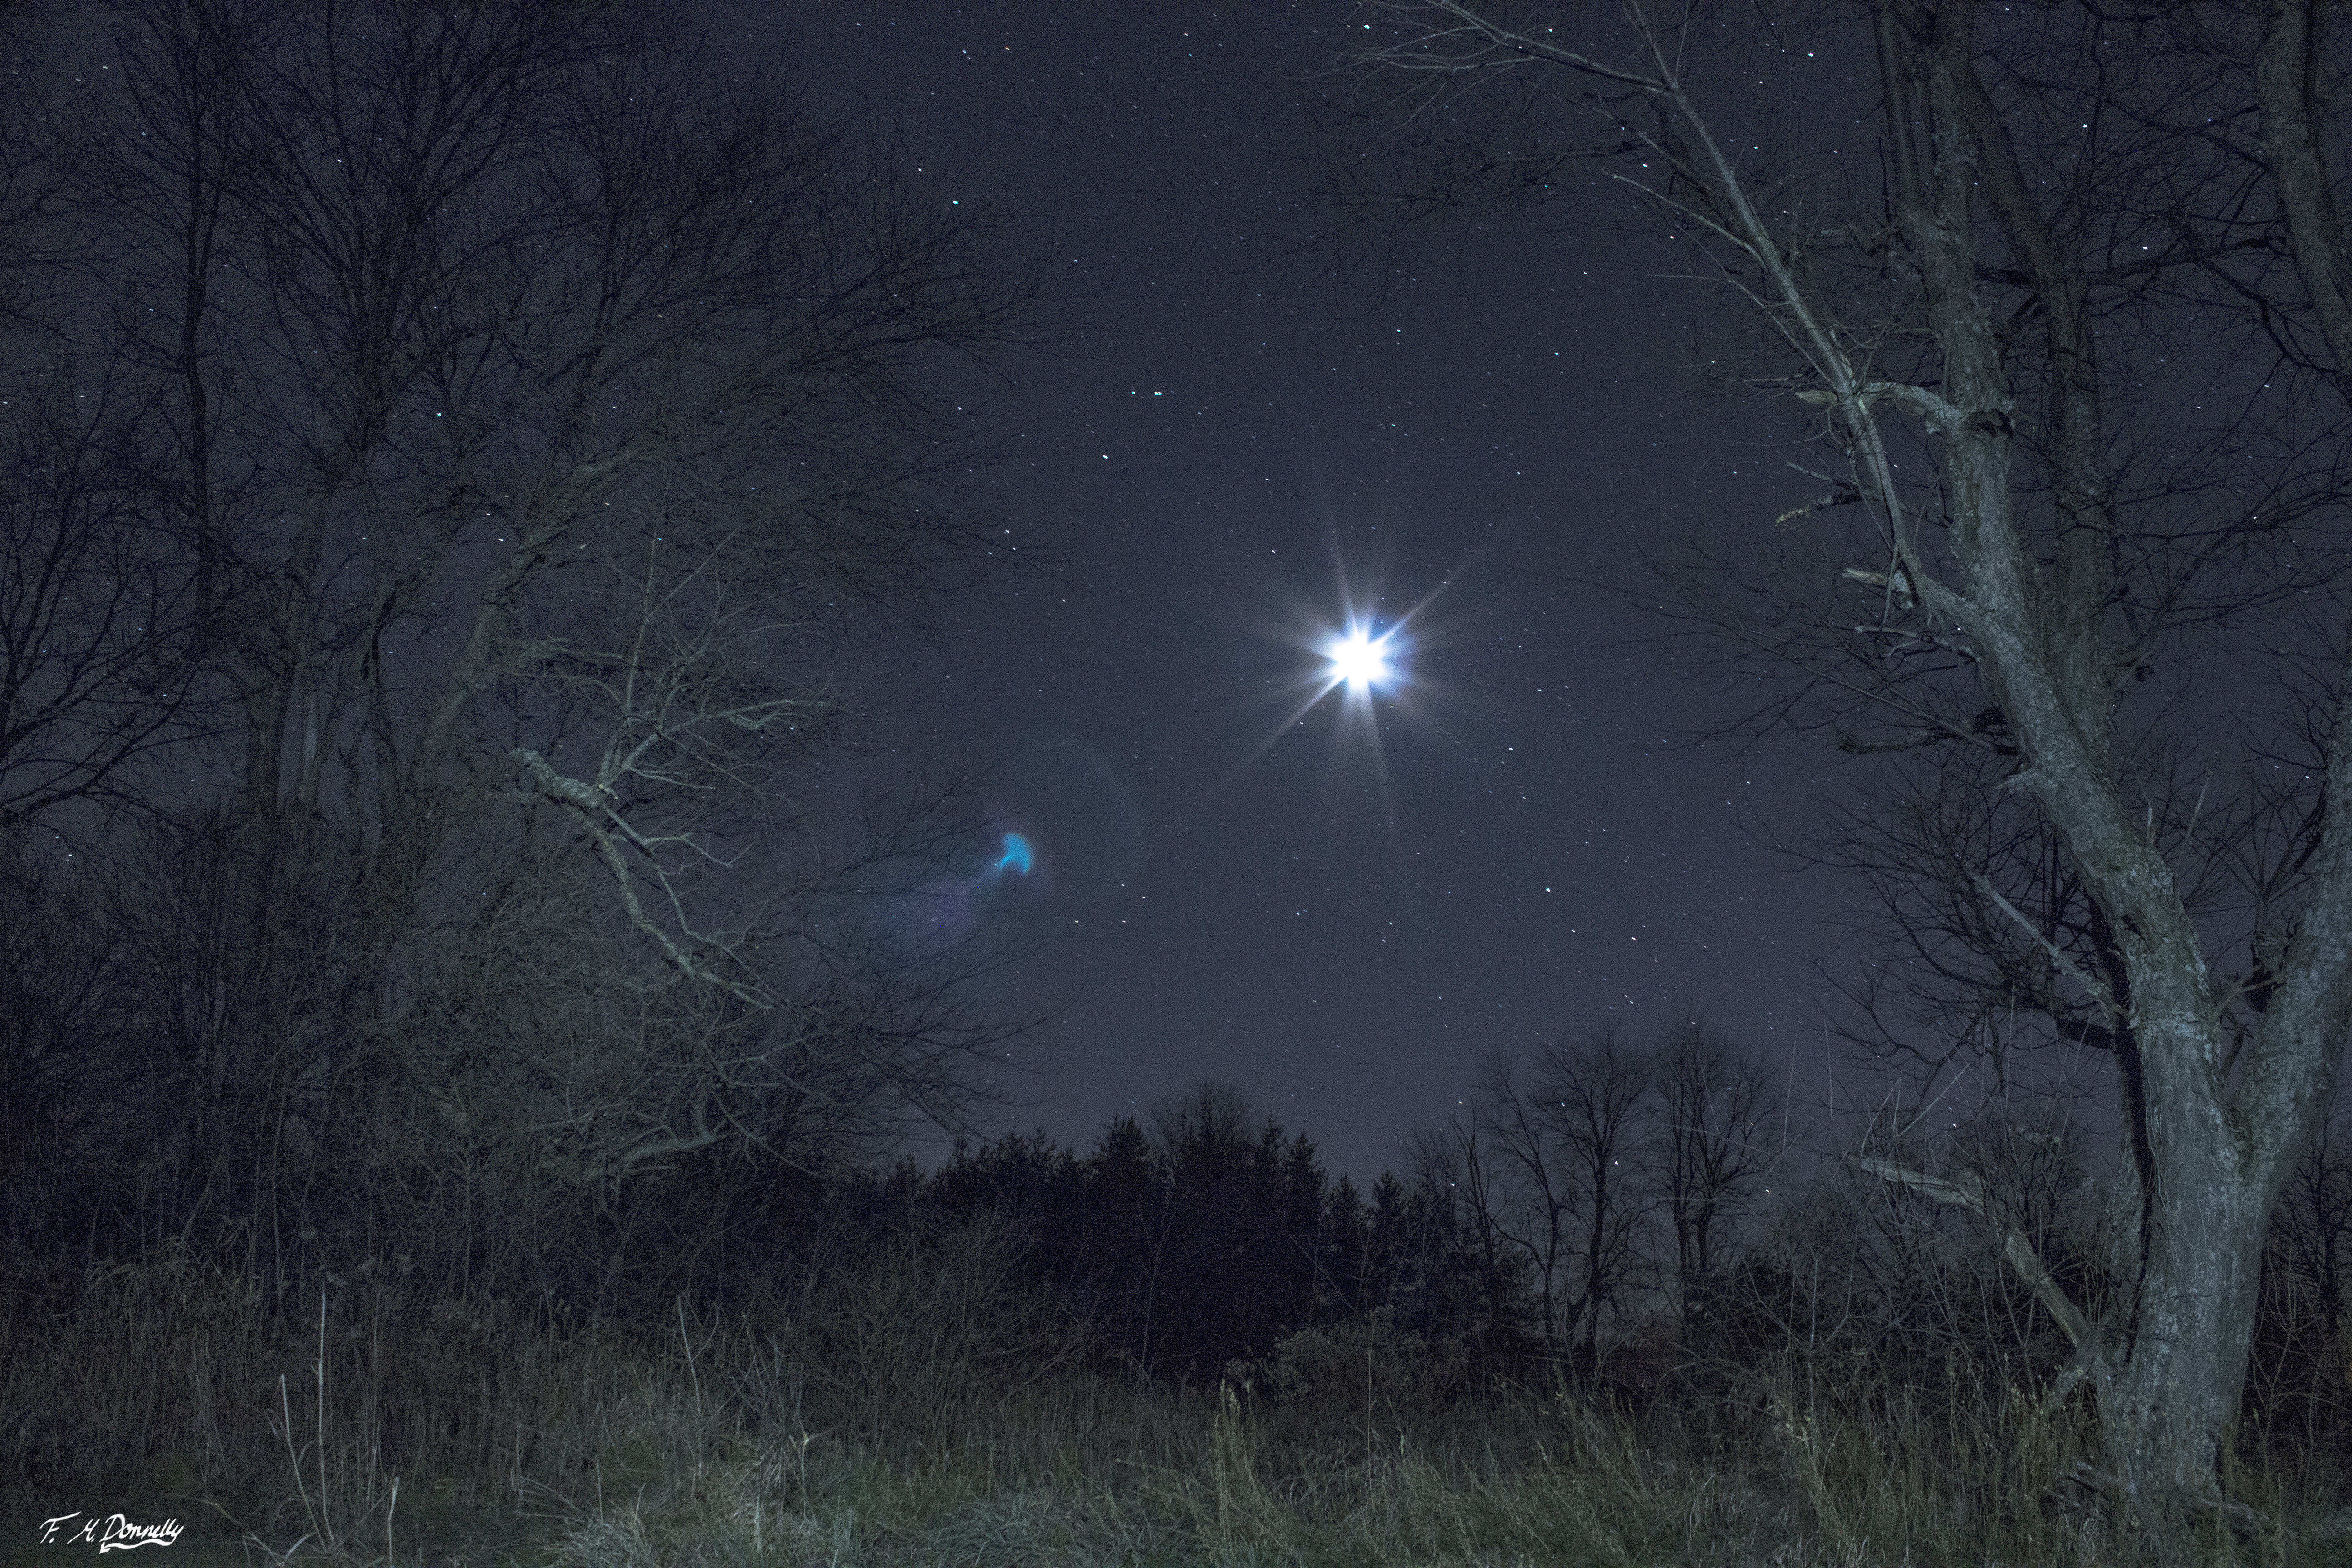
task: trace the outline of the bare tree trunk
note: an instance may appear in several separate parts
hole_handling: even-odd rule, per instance
[[[1721,1250],[1729,1226],[1746,1212],[1768,1163],[1762,1135],[1766,1082],[1762,1072],[1695,1020],[1671,1031],[1662,1044],[1657,1067],[1664,1198],[1674,1234],[1676,1293],[1686,1335],[1698,1324],[1723,1265]]]
[[[2252,1342],[2264,1234],[2285,1179],[2320,1125],[2352,1022],[2352,650],[2336,644],[2317,787],[2280,864],[2257,873],[2258,928],[2243,942],[2254,959],[2244,975],[2216,974],[2148,796],[2147,775],[2117,719],[2130,690],[2189,626],[2252,621],[2299,569],[2249,582],[2248,552],[2304,517],[2341,515],[2341,419],[2308,440],[2318,479],[2283,478],[2251,513],[2224,500],[2186,528],[2136,496],[2105,405],[2137,385],[2130,353],[2183,352],[2134,312],[2148,279],[2225,275],[2215,297],[2352,399],[2352,276],[2322,132],[2319,9],[2300,0],[2265,0],[2252,73],[2226,79],[2255,98],[2264,129],[2258,153],[2215,134],[2220,114],[2174,124],[2170,102],[2123,103],[2116,113],[2140,139],[2109,166],[2122,174],[2208,155],[2181,177],[2217,191],[2267,179],[2277,214],[2196,219],[2205,229],[2121,234],[2147,212],[2098,184],[2086,132],[2117,87],[2103,49],[2144,49],[2145,83],[2187,57],[2219,58],[2199,28],[2241,25],[2182,9],[2041,20],[1953,0],[1871,0],[1885,179],[1839,226],[1808,209],[1834,183],[1772,182],[1748,141],[1723,142],[1688,89],[1704,26],[1633,3],[1612,50],[1606,23],[1520,28],[1467,0],[1400,0],[1366,7],[1372,36],[1355,58],[1380,70],[1421,73],[1402,124],[1444,110],[1465,82],[1546,68],[1577,78],[1622,181],[1712,260],[1799,370],[1789,383],[1851,465],[1823,500],[1784,514],[1780,524],[1833,512],[1857,525],[1824,532],[1825,548],[1865,556],[1833,575],[1871,598],[1799,597],[1788,615],[1819,621],[1759,630],[1727,607],[1719,623],[1743,651],[1889,726],[1884,752],[1972,749],[2002,762],[1987,789],[2031,801],[2089,911],[2076,930],[2030,920],[1975,867],[1958,869],[2052,977],[2003,998],[2044,1009],[2065,1040],[2108,1055],[2126,1147],[2105,1238],[2110,1288],[2096,1316],[2067,1294],[2022,1227],[1978,1185],[1884,1164],[1887,1178],[1987,1212],[2011,1263],[2076,1343],[2063,1386],[2089,1385],[2116,1490],[2155,1518],[2216,1501]],[[2074,91],[2084,110],[2056,142],[2035,117],[2042,98]],[[2229,273],[2233,256],[2273,256],[2291,248],[2301,294],[2267,272]],[[2094,79],[2056,85],[2044,58],[2063,34]],[[1979,24],[2037,60],[1995,78]],[[2345,568],[2334,545],[2296,538],[2339,586]],[[1517,146],[1482,168],[1557,167]]]

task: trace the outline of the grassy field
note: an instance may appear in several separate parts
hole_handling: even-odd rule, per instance
[[[982,1318],[879,1312],[872,1297],[813,1310],[696,1317],[628,1333],[557,1332],[499,1302],[411,1302],[389,1268],[363,1271],[299,1324],[271,1318],[238,1284],[194,1261],[168,1257],[105,1271],[68,1308],[13,1307],[0,1381],[6,1490],[0,1562],[64,1564],[100,1557],[90,1521],[179,1521],[184,1534],[142,1554],[180,1563],[654,1565],[1473,1564],[2081,1565],[2147,1562],[2151,1552],[2071,1477],[2084,1453],[2070,1418],[2042,1424],[2017,1393],[1969,1385],[1828,1391],[1799,1363],[1668,1393],[1638,1411],[1522,1389],[1433,1404],[1366,1342],[1362,1376],[1176,1391],[1092,1374],[1072,1358],[995,1357]],[[2190,1559],[2249,1564],[2352,1563],[2352,1525],[2335,1469],[2308,1458],[2235,1473],[2237,1508],[2202,1521]]]

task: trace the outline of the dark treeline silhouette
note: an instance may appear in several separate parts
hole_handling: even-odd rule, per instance
[[[987,1211],[1016,1220],[1028,1240],[1028,1274],[1092,1328],[1097,1351],[1112,1364],[1181,1381],[1214,1380],[1234,1363],[1270,1356],[1283,1338],[1310,1327],[1363,1320],[1376,1311],[1425,1343],[1461,1347],[1499,1371],[1520,1352],[1529,1321],[1521,1276],[1504,1259],[1483,1260],[1472,1241],[1469,1213],[1457,1192],[1427,1179],[1410,1186],[1385,1173],[1368,1200],[1348,1178],[1330,1181],[1305,1134],[1287,1135],[1269,1120],[1253,1133],[1240,1115],[1190,1118],[1157,1145],[1133,1119],[1115,1120],[1087,1155],[1018,1134],[964,1152],[921,1187],[922,1199],[953,1215]]]
[[[1779,1452],[1811,1433],[2048,1433],[2035,1407],[2062,1407],[2064,1337],[1975,1212],[1907,1192],[1850,1160],[1822,1163],[1760,1203],[1717,1184],[1717,1210],[1740,1221],[1701,1235],[1675,1154],[1696,1063],[1739,1068],[1738,1053],[1678,1050],[1691,1032],[1672,1030],[1644,1051],[1599,1036],[1501,1072],[1453,1125],[1416,1139],[1407,1166],[1364,1185],[1326,1171],[1309,1137],[1255,1114],[1234,1089],[1205,1084],[1145,1121],[1117,1118],[1081,1149],[1034,1132],[961,1147],[938,1169],[842,1158],[818,1169],[712,1146],[686,1152],[603,1200],[506,1217],[452,1210],[443,1229],[371,1240],[324,1226],[307,1300],[255,1288],[235,1236],[162,1239],[110,1232],[0,1283],[0,1352],[26,1369],[0,1420],[0,1484],[37,1491],[78,1478],[123,1477],[193,1447],[201,1476],[251,1474],[273,1459],[278,1375],[323,1344],[371,1459],[352,1506],[384,1510],[392,1475],[533,1473],[580,1485],[575,1376],[665,1355],[759,1427],[944,1464],[1001,1412],[1059,1411],[1061,1441],[1089,1442],[1105,1408],[1143,1424],[1206,1420],[1226,1436],[1384,1456],[1440,1436],[1476,1445],[1598,1410],[1710,1456]],[[2272,1229],[2239,1451],[2296,1466],[2325,1459],[2349,1440],[2341,1262],[2352,1244],[2352,1158],[2330,1142],[2307,1156]],[[2000,1182],[2076,1289],[2115,1288],[2084,1238],[2087,1195],[2064,1142],[1999,1107],[1938,1142],[1943,1169]],[[1565,1133],[1576,1131],[1576,1073],[1621,1091],[1638,1071],[1597,1228],[1573,1139],[1524,1144],[1550,1184],[1504,1179],[1514,1155],[1494,1120],[1506,1082]],[[1622,1231],[1622,1257],[1595,1277],[1591,1237]],[[1556,1217],[1561,1236],[1548,1311],[1539,1267]],[[77,1212],[70,1169],[50,1183],[53,1213]],[[194,1369],[198,1380],[143,1376],[150,1363]],[[1896,1143],[1886,1152],[1924,1163],[1930,1151]]]
[[[2050,1388],[2066,1358],[2063,1333],[2000,1257],[2003,1243],[1969,1213],[1895,1189],[1849,1161],[1825,1166],[1769,1208],[1720,1186],[1714,1199],[1747,1223],[1694,1239],[1690,1194],[1676,1199],[1678,1123],[1654,1113],[1706,1100],[1693,1081],[1700,1064],[1721,1070],[1712,1092],[1754,1086],[1751,1068],[1702,1029],[1668,1030],[1651,1052],[1554,1049],[1533,1075],[1560,1110],[1564,1069],[1643,1063],[1655,1089],[1640,1138],[1624,1142],[1618,1194],[1628,1237],[1605,1313],[1547,1311],[1533,1224],[1549,1217],[1494,1174],[1509,1152],[1493,1129],[1475,1119],[1419,1139],[1405,1176],[1386,1171],[1367,1188],[1326,1171],[1309,1137],[1255,1115],[1236,1090],[1205,1083],[1152,1119],[1116,1118],[1082,1151],[1037,1132],[961,1145],[941,1167],[843,1165],[825,1176],[780,1167],[756,1175],[716,1155],[641,1188],[641,1206],[561,1250],[577,1264],[544,1285],[553,1317],[660,1326],[679,1296],[723,1311],[803,1301],[897,1247],[940,1249],[950,1235],[976,1236],[1024,1304],[1051,1313],[1053,1351],[1114,1376],[1198,1387],[1230,1381],[1277,1398],[1311,1384],[1316,1358],[1351,1360],[1359,1384],[1368,1358],[1440,1404],[1518,1390],[1603,1393],[1621,1400],[1727,1398],[1760,1368],[1801,1361],[1823,1400],[1885,1387]],[[2346,1432],[2343,1268],[2352,1237],[2352,1155],[2332,1142],[2307,1156],[2273,1227],[2245,1420],[2249,1439],[2288,1447],[2337,1440]],[[2036,1215],[2037,1242],[2085,1292],[2114,1287],[2084,1243],[2085,1185],[2045,1134],[1990,1114],[1962,1127],[1948,1157],[2003,1180]],[[1554,1189],[1560,1215],[1590,1215],[1590,1202]],[[1559,1297],[1586,1289],[1564,1263]],[[1685,1273],[1703,1249],[1710,1269]]]
[[[735,1235],[734,1245],[709,1249],[693,1282],[696,1292],[735,1301],[793,1289],[897,1237],[992,1220],[1025,1289],[1046,1300],[1104,1370],[1181,1383],[1213,1383],[1237,1365],[1269,1358],[1286,1338],[1305,1330],[1380,1318],[1398,1334],[1465,1358],[1469,1367],[1507,1374],[1533,1350],[1535,1321],[1522,1268],[1477,1246],[1469,1204],[1432,1173],[1411,1184],[1384,1173],[1367,1196],[1347,1177],[1330,1178],[1308,1139],[1266,1121],[1253,1127],[1237,1094],[1205,1085],[1157,1138],[1130,1117],[1113,1121],[1084,1152],[1034,1133],[960,1147],[941,1169],[847,1170],[823,1183],[787,1174],[765,1194],[704,1192],[713,1207],[700,1226],[688,1225],[676,1194],[664,1208],[673,1230]],[[630,1300],[657,1316],[667,1299],[646,1289]],[[685,1253],[656,1248],[682,1268]]]

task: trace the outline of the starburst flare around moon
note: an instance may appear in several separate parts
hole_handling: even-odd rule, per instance
[[[1368,744],[1382,796],[1388,793],[1381,736],[1384,712],[1396,708],[1410,709],[1417,682],[1412,665],[1417,638],[1412,627],[1431,601],[1426,598],[1402,615],[1385,618],[1360,611],[1353,596],[1343,590],[1338,624],[1318,617],[1282,637],[1309,658],[1290,680],[1281,684],[1286,713],[1215,786],[1221,790],[1303,724],[1317,707],[1337,695],[1339,707],[1332,737],[1343,752],[1358,741]]]

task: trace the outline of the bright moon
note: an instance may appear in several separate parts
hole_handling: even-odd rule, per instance
[[[1386,637],[1376,641],[1368,637],[1360,628],[1333,641],[1327,651],[1334,679],[1360,691],[1387,679],[1390,673]]]

